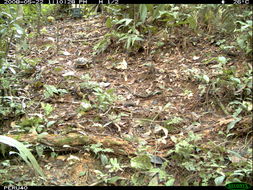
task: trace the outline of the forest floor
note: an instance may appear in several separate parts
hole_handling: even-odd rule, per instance
[[[203,142],[212,141],[219,142],[222,137],[218,135],[218,131],[225,131],[232,118],[224,114],[223,110],[211,103],[211,97],[201,95],[199,85],[194,79],[191,71],[211,73],[216,63],[204,64],[204,61],[224,54],[215,46],[207,35],[197,35],[186,30],[179,30],[176,36],[164,41],[165,45],[159,47],[155,46],[160,37],[154,36],[148,40],[145,47],[135,52],[127,52],[118,48],[114,41],[104,52],[95,56],[93,48],[105,35],[108,31],[102,17],[96,16],[88,20],[80,20],[66,19],[45,27],[48,32],[37,39],[30,39],[30,49],[29,58],[41,60],[36,66],[36,70],[30,77],[24,78],[22,82],[26,84],[24,90],[29,92],[29,97],[35,102],[39,102],[37,106],[30,107],[27,116],[32,117],[45,113],[41,107],[40,102],[49,103],[54,107],[53,112],[47,116],[47,121],[53,123],[43,130],[52,135],[66,136],[71,134],[91,136],[96,140],[92,141],[98,143],[102,139],[109,139],[115,143],[120,145],[119,149],[123,149],[126,154],[109,153],[111,158],[116,158],[123,163],[136,152],[138,152],[141,143],[148,147],[146,151],[158,158],[165,158],[168,151],[175,145],[169,136],[187,136],[190,131],[202,136]],[[27,181],[45,185],[96,185],[103,184],[102,174],[98,175],[98,170],[102,170],[100,159],[90,151],[79,150],[61,151],[37,159],[49,180],[42,182],[32,174],[26,166],[19,162],[19,168],[12,171],[21,170],[20,175],[13,178],[16,183]],[[59,89],[64,89],[69,92],[45,98],[43,85],[52,85]],[[116,174],[123,178],[131,178],[132,168],[125,168]],[[229,62],[236,65],[243,58],[236,56]],[[172,167],[173,174],[180,179],[181,172]],[[89,109],[88,101],[92,104],[97,104],[100,109]],[[88,87],[94,85],[102,91],[95,93]],[[107,144],[106,148],[117,149],[111,146]],[[180,182],[175,182],[175,185],[180,185]],[[44,143],[48,147],[51,143]],[[239,141],[237,147],[241,146]],[[11,125],[15,124],[14,120]],[[130,148],[126,147],[131,144]]]

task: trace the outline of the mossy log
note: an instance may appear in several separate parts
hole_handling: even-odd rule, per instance
[[[8,135],[8,136],[17,140],[21,142],[26,142],[32,144],[41,144],[52,147],[55,151],[75,151],[82,150],[83,146],[88,145],[94,144],[101,143],[104,148],[108,148],[112,149],[114,154],[121,155],[134,155],[135,151],[136,151],[132,144],[130,142],[117,138],[109,136],[96,136],[86,135],[74,133],[71,133],[66,135],[44,134],[36,135],[30,134]]]

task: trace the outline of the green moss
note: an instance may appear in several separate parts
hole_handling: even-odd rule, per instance
[[[58,146],[68,145],[75,144],[85,144],[89,141],[89,137],[87,136],[74,136],[70,137],[63,137],[61,138],[57,141],[54,143]]]
[[[13,138],[18,141],[20,140],[21,136],[19,135],[15,135]]]
[[[60,145],[61,146],[65,144],[69,144],[73,141],[75,140],[71,137],[66,137],[59,139],[56,143],[56,145]]]
[[[80,142],[82,144],[87,144],[85,143],[89,142],[89,137],[87,136],[79,136],[78,138],[78,142]]]
[[[120,142],[108,139],[104,140],[104,143],[102,144],[106,143],[110,145],[119,145],[123,144]]]

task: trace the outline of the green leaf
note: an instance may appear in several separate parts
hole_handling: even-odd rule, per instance
[[[0,30],[0,34],[3,35],[5,35],[7,31],[7,28],[4,28]]]
[[[138,169],[141,169],[146,170],[151,168],[152,166],[150,157],[146,155],[140,155],[136,157],[131,159],[131,167]]]
[[[118,176],[114,176],[114,177],[108,179],[108,183],[114,184],[119,180],[125,179],[123,178]]]
[[[0,13],[4,16],[9,17],[7,18],[13,20],[13,16],[10,14],[6,12],[5,12]]]
[[[16,31],[19,35],[23,35],[24,31],[18,24],[13,24],[16,30]]]
[[[175,143],[177,143],[177,139],[178,140],[175,136],[170,136],[171,140]]]
[[[239,122],[241,119],[242,118],[238,118],[228,124],[227,129],[226,133],[227,132],[228,133],[233,127],[234,129],[235,124]]]
[[[225,176],[223,175],[221,176],[220,176],[216,178],[215,177],[215,181],[214,179],[216,185],[219,186],[222,184],[225,178]]]
[[[55,94],[53,93],[58,93],[58,91],[56,87],[52,85],[44,85],[45,90],[44,93],[45,98],[48,98],[53,96]]]
[[[41,106],[44,110],[44,111],[47,116],[51,114],[50,113],[54,110],[53,106],[47,103],[46,104],[42,102],[41,101]]]
[[[239,37],[237,38],[237,42],[240,48],[243,49],[244,49],[245,45],[245,43],[243,39]]]
[[[107,156],[103,154],[101,154],[100,159],[103,166],[107,165],[109,161],[108,160]]]
[[[56,121],[50,121],[47,123],[47,127],[50,127],[56,123]]]
[[[175,179],[171,177],[172,178],[168,180],[165,184],[165,186],[173,186],[174,184]]]
[[[133,19],[128,19],[129,18],[122,19],[117,22],[116,22],[116,24],[123,24],[123,25],[121,25],[118,27],[118,29],[121,28],[122,26],[128,26],[133,21]],[[123,23],[124,23],[124,24]]]
[[[252,107],[253,107],[251,102],[247,101],[243,101],[243,105],[247,110],[248,111],[252,111]]]
[[[26,127],[38,127],[43,121],[42,117],[41,119],[42,116],[38,115],[33,117],[28,118],[24,118],[20,123],[19,125],[25,128]]]
[[[206,83],[209,83],[210,80],[208,76],[207,75],[203,75],[203,78]]]
[[[83,171],[82,170],[79,174],[79,177],[83,176],[87,174],[87,172]]]
[[[143,24],[145,22],[147,15],[147,6],[145,4],[141,4],[139,8],[140,10],[139,9],[140,17],[140,18]]]
[[[81,105],[81,110],[85,112],[85,111],[89,111],[92,107],[91,103],[87,100],[84,100],[82,101],[80,107]]]
[[[157,176],[156,176],[152,178],[148,185],[149,186],[158,186],[158,180]]]
[[[112,26],[112,19],[111,18],[107,18],[106,22],[106,26],[107,28],[111,28]]]
[[[235,77],[231,77],[230,80],[236,82],[236,83],[241,84],[241,83],[240,79]]]
[[[56,93],[64,94],[68,93],[68,91],[64,89],[59,89],[57,90],[58,92]]]
[[[43,156],[44,148],[41,146],[36,146],[36,148],[35,148],[37,153],[39,157],[42,157]]]
[[[40,176],[45,177],[45,176],[41,168],[36,160],[30,151],[20,142],[12,138],[5,136],[0,135],[0,143],[6,144],[12,147],[14,147],[19,150],[19,155],[27,164],[29,166],[32,168],[36,169],[35,170]]]
[[[165,5],[163,4],[162,4],[158,5],[158,6],[155,10],[153,16],[156,20],[160,15],[160,11],[163,11],[165,7]]]
[[[7,146],[4,144],[0,144],[0,152],[5,158],[6,150]]]
[[[225,57],[221,56],[217,58],[217,61],[222,64],[226,64],[227,63],[227,59]]]

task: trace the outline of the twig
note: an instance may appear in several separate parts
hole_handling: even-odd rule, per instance
[[[208,96],[211,86],[212,85],[209,85],[206,92],[205,101],[206,106],[208,107]]]
[[[57,56],[59,49],[59,22],[57,22],[56,27],[56,53],[55,53]]]
[[[5,59],[7,59],[8,54],[10,46],[10,44],[14,36],[14,31],[12,31],[12,33],[10,37],[9,42],[7,44],[5,54]]]
[[[40,35],[40,31],[41,17],[41,4],[38,4],[37,7],[38,14],[37,23],[37,30],[36,41],[39,35]]]
[[[90,186],[95,186],[103,182],[104,182],[104,180],[100,180],[100,181],[95,182],[89,185]]]
[[[229,116],[230,115],[223,104],[222,103],[219,99],[217,95],[214,93],[216,100],[219,106],[220,106],[222,110],[226,115],[227,116]]]

